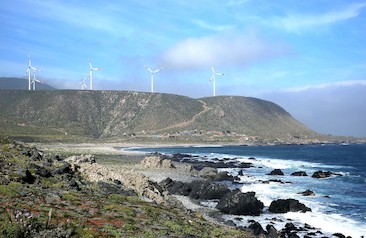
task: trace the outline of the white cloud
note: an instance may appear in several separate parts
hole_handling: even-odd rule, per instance
[[[280,56],[288,53],[289,49],[285,45],[272,43],[268,43],[261,39],[255,33],[243,34],[229,34],[217,35],[199,38],[189,38],[177,43],[162,54],[162,63],[167,67],[178,69],[195,69],[206,68],[210,66],[244,66],[255,61]]]
[[[361,86],[366,86],[366,80],[349,80],[347,81],[342,81],[327,83],[320,84],[314,85],[308,85],[300,87],[290,88],[282,90],[285,92],[301,92],[310,90],[315,89],[323,89],[341,87],[347,87],[360,85]]]
[[[273,19],[267,24],[272,25],[290,32],[300,33],[304,30],[316,29],[316,27],[330,25],[338,22],[347,20],[356,17],[360,14],[361,10],[366,7],[366,3],[358,3],[356,4],[352,4],[343,9],[338,11],[328,12],[318,15],[288,14],[286,17]]]
[[[202,20],[198,19],[192,19],[191,22],[196,25],[202,28],[215,31],[220,31],[227,30],[235,27],[232,25],[216,25],[210,24]]]

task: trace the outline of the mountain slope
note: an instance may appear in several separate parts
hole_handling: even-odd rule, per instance
[[[23,78],[5,77],[0,77],[0,89],[11,89],[28,90],[28,79]],[[36,85],[36,89],[39,90],[53,90],[56,88],[54,88],[49,85],[45,83],[37,83]]]
[[[282,108],[273,103],[259,99],[243,97],[225,97],[203,98],[198,100],[182,96],[167,94],[121,91],[79,91],[75,90],[51,91],[1,90],[0,97],[0,133],[7,135],[32,135],[79,136],[91,138],[120,137],[128,135],[138,135],[142,137],[181,133],[193,134],[200,130],[201,134],[208,131],[227,132],[252,136],[269,137],[306,138],[316,136],[316,133],[308,129],[296,120]]]

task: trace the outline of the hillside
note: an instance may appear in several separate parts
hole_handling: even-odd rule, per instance
[[[101,139],[117,138],[121,140],[145,140],[150,138],[171,139],[179,140],[184,137],[194,141],[213,141],[220,137],[226,140],[231,136],[231,140],[267,140],[290,141],[294,139],[316,139],[319,135],[307,128],[296,120],[280,106],[270,102],[254,98],[226,96],[197,99],[176,95],[166,94],[123,91],[79,91],[75,90],[57,91],[2,90],[0,94],[0,131],[1,135],[41,137],[56,139],[88,138]]]
[[[24,78],[6,77],[0,77],[0,89],[11,89],[28,90],[28,79]],[[54,90],[55,88],[45,83],[37,83],[36,85],[36,89],[39,90]]]

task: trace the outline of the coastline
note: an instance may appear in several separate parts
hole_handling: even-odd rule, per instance
[[[62,149],[69,148],[65,151],[76,153],[81,151],[96,155],[97,162],[117,170],[123,169],[144,175],[151,181],[158,183],[169,177],[177,181],[190,182],[198,178],[197,173],[193,173],[183,170],[182,171],[172,170],[168,168],[148,168],[140,165],[140,163],[146,155],[144,152],[130,151],[131,148],[143,148],[166,147],[177,147],[175,146],[184,147],[188,146],[201,147],[205,147],[208,145],[176,144],[156,144],[152,145],[132,144],[109,143],[107,144],[80,144],[69,147],[67,143],[53,149]],[[217,215],[218,211],[199,204],[195,201],[183,196],[173,195],[177,200],[179,200],[186,209],[194,211],[203,211],[206,219],[222,225],[226,223],[221,215]],[[222,145],[213,145],[216,146],[224,146]],[[45,147],[39,147],[45,149]],[[234,224],[230,225],[234,227]]]

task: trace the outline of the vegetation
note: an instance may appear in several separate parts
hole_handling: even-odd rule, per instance
[[[91,183],[86,180],[77,172],[52,172],[52,176],[38,175],[45,169],[52,171],[59,171],[62,160],[52,158],[47,155],[35,157],[35,150],[14,142],[0,138],[0,237],[145,237],[252,237],[245,232],[232,228],[211,223],[205,220],[200,213],[184,211],[176,207],[168,207],[144,201],[138,197],[121,189],[108,191],[97,183]],[[32,173],[37,182],[26,182],[18,176],[14,176],[21,160],[26,169],[31,167],[36,169]],[[77,181],[78,186],[71,186],[71,181]],[[18,158],[9,163],[10,158]],[[112,186],[112,182],[107,183]]]
[[[224,96],[196,99],[176,95],[125,91],[83,91],[71,90],[37,91],[15,90],[2,90],[0,97],[0,135],[10,136],[15,139],[20,138],[24,140],[84,142],[90,141],[97,142],[131,142],[188,143],[213,143],[217,142],[228,143],[284,143],[288,142],[301,143],[312,141],[329,139],[329,137],[320,135],[312,131],[297,121],[281,107],[273,103],[255,98]]]

